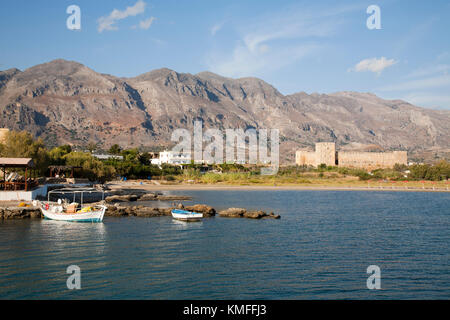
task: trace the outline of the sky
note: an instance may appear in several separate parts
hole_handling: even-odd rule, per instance
[[[340,1],[238,0],[221,1],[215,0],[57,0],[12,0],[0,2],[0,71],[15,67],[24,70],[35,65],[60,58],[79,62],[98,72],[124,77],[132,77],[158,68],[168,68],[176,71],[194,74],[204,71],[211,71],[227,77],[258,77],[271,84],[285,95],[298,92],[317,93],[331,93],[341,91],[372,92],[385,99],[402,99],[422,107],[450,110],[450,1],[436,0],[431,1],[401,0]],[[76,25],[76,20],[70,18],[74,11],[66,11],[72,4],[80,8],[80,29],[68,29],[67,20]],[[380,9],[379,19],[374,19],[375,11],[367,9],[374,4]]]

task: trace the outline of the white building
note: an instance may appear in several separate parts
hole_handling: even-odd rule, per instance
[[[123,160],[123,156],[113,155],[96,154],[93,155],[93,156],[98,159],[101,160]]]
[[[174,164],[172,165],[181,164],[190,164],[191,162],[191,155],[190,153],[186,153],[169,151],[163,151],[165,152],[160,152],[159,157],[159,159],[153,159],[152,158],[151,163],[156,165],[167,164]]]

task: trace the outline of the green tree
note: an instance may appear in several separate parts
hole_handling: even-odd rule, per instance
[[[11,131],[6,134],[4,138],[4,142],[0,146],[0,154],[2,157],[17,158],[32,158],[34,162],[36,169],[38,169],[41,174],[45,174],[48,165],[49,159],[47,152],[42,139],[34,139],[32,135],[28,132],[24,131],[20,132],[15,131]]]
[[[151,159],[152,159],[149,153],[147,152],[141,153],[138,157],[139,162],[143,165],[150,165],[151,163]]]
[[[110,153],[108,154],[115,155],[120,155],[122,150],[120,146],[117,144],[113,144],[115,145],[112,145],[108,152]]]
[[[137,148],[133,149],[123,150],[121,154],[123,157],[125,162],[126,161],[137,162],[138,160],[139,154],[139,150]]]
[[[48,153],[50,164],[55,165],[64,165],[65,161],[64,156],[67,154],[72,152],[72,148],[68,145],[63,145],[65,146],[56,147],[49,151]]]
[[[92,156],[93,155],[89,153],[79,152],[72,152],[67,154],[63,157],[67,165],[72,166],[82,167],[82,175],[92,181],[96,180],[102,182],[115,178],[116,172],[114,167],[106,164]]]
[[[94,142],[89,142],[86,147],[87,150],[91,153],[92,153],[98,149],[98,145]]]

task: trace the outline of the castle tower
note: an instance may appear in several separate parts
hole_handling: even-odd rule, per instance
[[[6,135],[9,131],[9,129],[5,128],[0,128],[0,143],[4,143],[4,142]]]
[[[325,164],[328,166],[335,166],[336,164],[336,148],[335,143],[325,142],[321,142],[323,143],[317,143],[316,146],[316,166],[318,166],[321,164]]]

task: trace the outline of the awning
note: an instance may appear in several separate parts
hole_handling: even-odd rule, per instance
[[[0,158],[0,167],[19,168],[34,167],[34,164],[33,159],[29,158]]]

